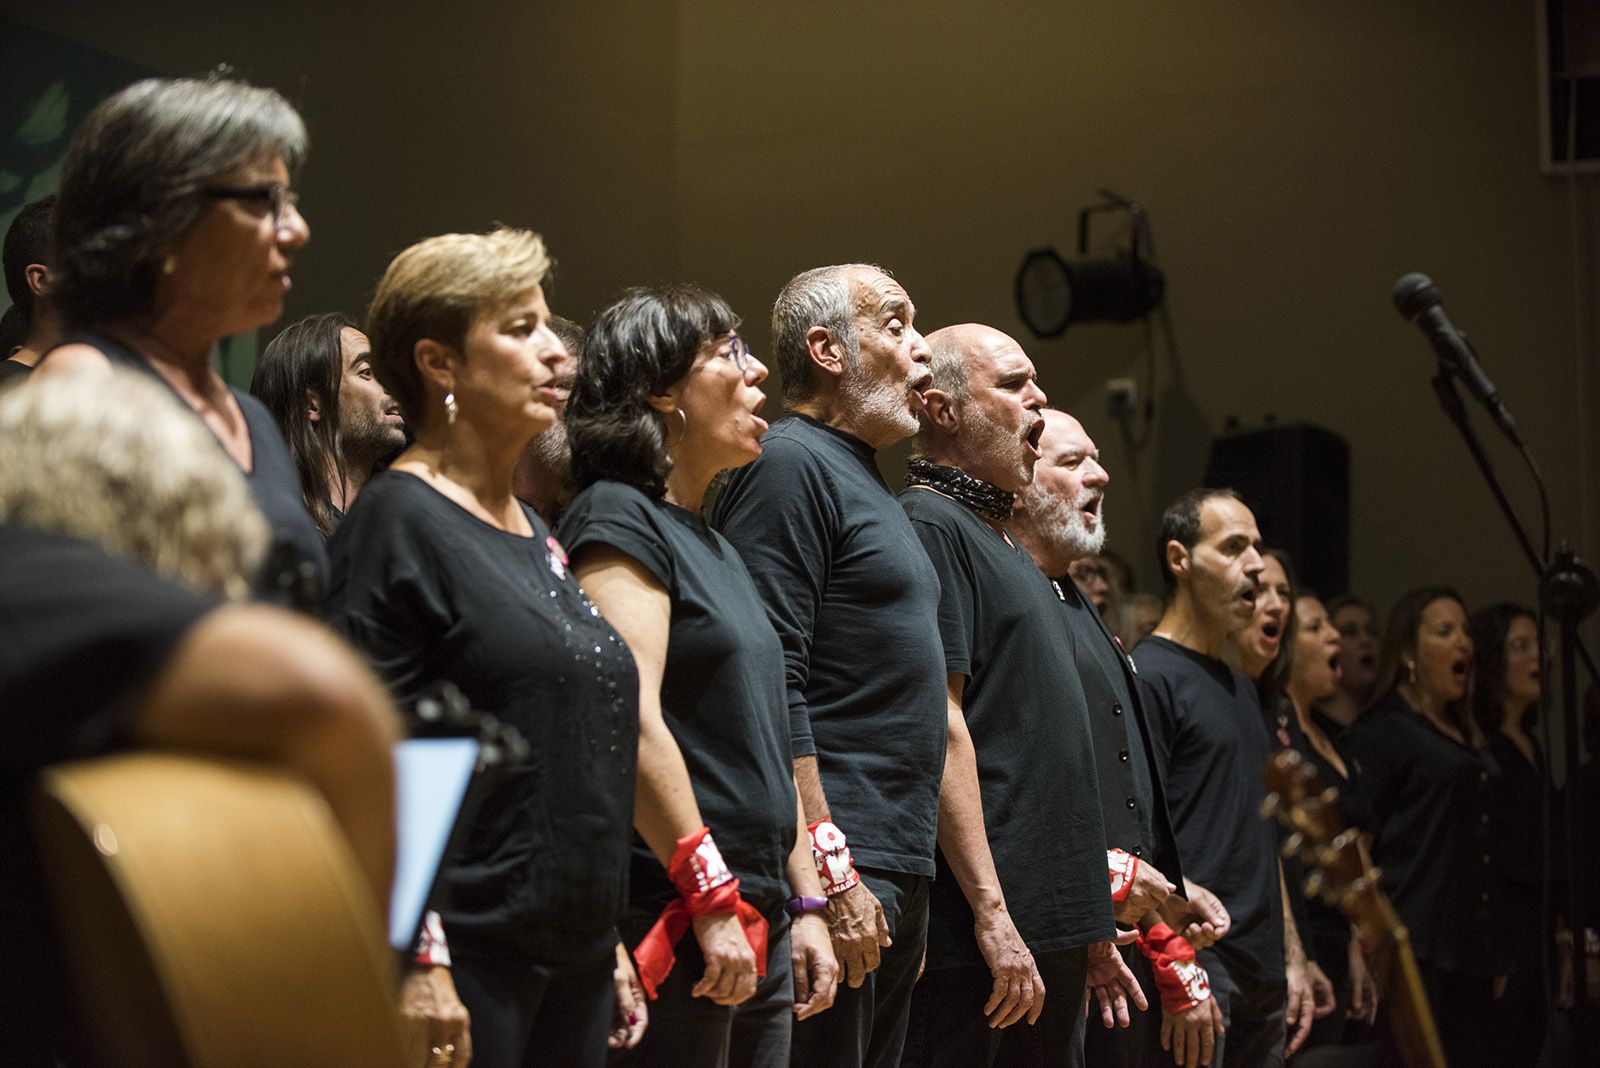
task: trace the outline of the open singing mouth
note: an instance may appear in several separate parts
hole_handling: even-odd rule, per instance
[[[1045,427],[1045,422],[1041,416],[1024,435],[1024,443],[1035,459],[1042,457],[1042,451],[1040,444]]]

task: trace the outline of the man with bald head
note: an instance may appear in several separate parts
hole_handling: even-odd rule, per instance
[[[1101,813],[1084,696],[1075,673],[1072,636],[1061,608],[1061,592],[1007,534],[1015,495],[1033,480],[1046,400],[1029,359],[1015,340],[989,327],[964,324],[931,335],[933,385],[925,391],[922,421],[901,502],[940,579],[938,626],[947,685],[948,747],[939,818],[940,863],[931,908],[926,972],[914,995],[908,1065],[1062,1064],[1080,1024],[1092,943],[1096,946],[1095,986],[1133,983],[1111,945],[1113,922]]]
[[[894,1066],[900,1058],[913,986],[923,954],[945,744],[944,680],[936,620],[939,586],[931,564],[876,466],[876,452],[915,433],[921,390],[929,380],[927,343],[914,327],[915,308],[901,285],[879,268],[851,263],[805,271],[786,284],[773,309],[775,363],[782,377],[786,415],[762,435],[763,455],[732,474],[712,505],[711,520],[738,549],[759,589],[784,649],[791,742],[797,786],[827,898],[791,901],[792,911],[824,907],[845,980],[830,1011],[796,1022],[791,1061],[796,1065]]]
[[[1084,1037],[1083,1064],[1133,1067],[1159,1064],[1169,1054],[1179,1068],[1210,1064],[1223,1017],[1194,951],[1214,942],[1218,925],[1197,913],[1177,888],[1182,885],[1181,867],[1146,717],[1130,659],[1107,628],[1089,592],[1063,576],[1059,582],[1065,598],[1060,606],[1074,635],[1075,669],[1087,700],[1108,856],[1119,924],[1140,927],[1139,947],[1123,946],[1123,955],[1156,1011],[1132,1014],[1124,1027],[1101,1026],[1091,1020]],[[1066,412],[1047,409],[1034,481],[1018,494],[1011,532],[1045,575],[1067,576],[1075,562],[1098,555],[1105,542],[1103,503],[1110,476],[1100,464],[1098,449],[1080,423]]]

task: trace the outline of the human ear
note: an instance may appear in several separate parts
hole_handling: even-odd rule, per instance
[[[24,270],[24,278],[28,287],[36,297],[47,295],[51,286],[50,271],[44,264],[28,264]]]
[[[416,341],[413,347],[413,361],[425,381],[433,384],[443,393],[454,393],[456,369],[460,357],[452,347],[432,339],[424,338]]]
[[[305,390],[307,402],[307,413],[308,421],[314,424],[321,422],[321,413],[322,401],[319,393],[315,390],[309,388]]]
[[[812,326],[805,335],[805,346],[812,363],[821,368],[825,374],[836,378],[842,376],[844,367],[842,347],[827,328],[820,326]]]
[[[1182,577],[1188,573],[1190,558],[1190,552],[1182,543],[1176,540],[1169,540],[1166,545],[1166,558],[1168,570],[1175,576]]]
[[[922,416],[932,425],[943,432],[952,435],[958,432],[960,423],[959,405],[947,392],[933,388],[927,388],[922,394]]]

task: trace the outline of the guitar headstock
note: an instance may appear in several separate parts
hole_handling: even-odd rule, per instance
[[[1399,921],[1378,888],[1378,872],[1367,861],[1359,832],[1346,826],[1337,804],[1337,791],[1323,784],[1314,765],[1291,748],[1274,752],[1263,773],[1269,793],[1263,807],[1263,816],[1274,816],[1290,832],[1282,847],[1285,854],[1298,856],[1313,871],[1306,884],[1307,896],[1317,896],[1340,909],[1357,927],[1370,947],[1392,938]]]

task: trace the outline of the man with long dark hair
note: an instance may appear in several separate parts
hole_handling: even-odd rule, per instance
[[[289,446],[300,479],[305,507],[325,537],[330,536],[354,499],[381,462],[405,445],[405,428],[396,403],[376,380],[370,365],[370,343],[352,319],[340,313],[322,313],[293,322],[267,346],[256,367],[249,390],[267,406]]]

